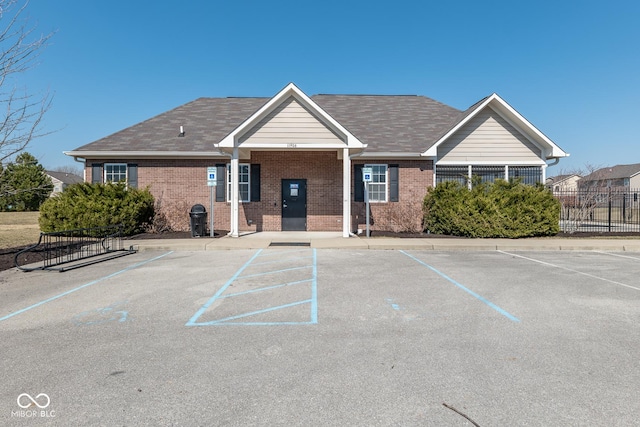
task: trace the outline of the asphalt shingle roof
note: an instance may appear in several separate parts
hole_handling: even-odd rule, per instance
[[[46,174],[66,184],[74,184],[84,182],[83,178],[77,175],[65,172],[51,171],[46,171]]]
[[[620,165],[609,167],[601,168],[590,174],[584,177],[583,180],[587,181],[609,179],[614,179],[629,178],[639,173],[640,173],[640,163],[635,163],[637,164]]]
[[[312,100],[365,144],[369,152],[420,152],[426,150],[468,113],[459,110],[423,96],[369,95],[313,95]],[[200,98],[79,148],[74,151],[151,151],[208,152],[216,151],[213,147],[251,115],[263,106],[271,98]],[[180,126],[184,127],[185,137],[178,137]]]

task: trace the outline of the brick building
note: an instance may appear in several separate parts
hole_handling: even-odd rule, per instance
[[[372,229],[403,231],[420,229],[421,223],[421,202],[428,188],[444,180],[466,181],[471,175],[479,175],[485,180],[518,177],[529,183],[544,182],[547,161],[569,156],[496,94],[484,98],[463,112],[423,96],[317,95],[309,97],[292,83],[270,98],[201,98],[65,154],[85,161],[85,180],[95,182],[126,180],[131,187],[149,187],[174,229],[189,229],[189,208],[197,203],[210,207],[210,188],[207,182],[207,170],[215,168],[214,213],[216,229],[230,230],[232,237],[244,231],[341,231],[345,237],[361,228],[365,221],[363,167],[370,168],[372,181],[369,185]]]

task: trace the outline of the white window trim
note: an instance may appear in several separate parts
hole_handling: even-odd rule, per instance
[[[251,168],[249,163],[238,163],[239,168],[246,166],[247,170],[248,180],[246,185],[248,186],[247,193],[247,200],[241,200],[239,191],[239,203],[247,203],[251,201]],[[229,204],[231,201],[231,194],[230,167],[230,163],[226,164],[227,171],[225,180],[226,190],[226,200]],[[239,182],[239,186],[243,184]]]
[[[121,182],[119,181],[108,180],[107,178],[107,166],[124,166],[125,170],[125,179],[124,181],[127,186],[128,184],[128,165],[125,163],[105,163],[103,166],[103,181],[104,183],[111,182]]]
[[[376,163],[378,164],[365,164],[364,167],[384,166],[385,170],[385,183],[384,181],[385,189],[385,200],[375,200],[371,199],[371,195],[369,193],[369,202],[372,203],[388,203],[389,201],[389,179],[388,175],[389,171],[389,167],[388,164],[382,164]],[[376,183],[374,184],[378,185],[381,183]]]

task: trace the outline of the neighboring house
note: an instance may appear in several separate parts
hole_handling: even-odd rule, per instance
[[[55,195],[61,192],[68,186],[74,184],[84,182],[83,178],[77,175],[69,173],[64,172],[52,171],[45,171],[46,175],[50,177],[52,181],[53,185],[53,190],[51,196]]]
[[[547,178],[545,185],[552,191],[554,195],[558,195],[559,193],[571,191],[576,191],[578,188],[578,183],[581,178],[578,174],[567,174],[565,175],[558,175],[553,177]]]
[[[634,164],[610,166],[599,169],[584,177],[579,182],[579,188],[611,188],[623,190],[634,189],[640,189],[640,163]]]
[[[210,190],[207,184],[207,169],[214,166],[216,172],[215,203],[215,227],[236,236],[242,231],[341,231],[345,238],[365,223],[363,167],[372,167],[372,182],[369,189],[373,229],[389,229],[399,221],[409,221],[421,227],[421,202],[428,188],[446,180],[466,181],[471,175],[479,175],[484,180],[519,177],[526,183],[544,182],[547,161],[569,156],[496,94],[486,97],[463,112],[423,96],[363,95],[317,95],[309,97],[292,83],[270,98],[201,98],[64,154],[85,160],[85,178],[92,182],[126,180],[131,187],[148,187],[166,211],[181,219],[173,223],[174,228],[188,229],[188,214],[190,206],[199,203],[209,208]]]

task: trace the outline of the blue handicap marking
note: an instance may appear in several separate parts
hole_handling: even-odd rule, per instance
[[[262,326],[285,325],[303,325],[318,324],[317,284],[317,271],[316,250],[306,251],[291,250],[279,251],[264,251],[260,248],[191,318],[185,326],[241,325]],[[268,301],[257,298],[252,305],[234,309],[219,317],[214,312],[220,311],[217,307],[223,300],[229,302],[234,308],[233,301],[262,293],[269,293],[277,296],[276,301],[272,300]],[[295,316],[286,310],[297,309]],[[279,313],[272,318],[273,313]],[[301,307],[302,311],[295,308]]]
[[[121,301],[106,307],[83,312],[74,316],[72,322],[77,326],[86,326],[97,325],[112,322],[122,323],[128,321],[128,312],[122,308],[129,302],[127,301]]]
[[[400,311],[401,309],[399,305],[395,303],[394,303],[393,299],[389,298],[387,298],[386,301],[395,311]]]

